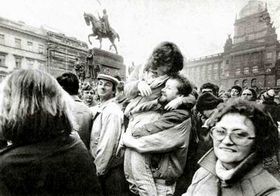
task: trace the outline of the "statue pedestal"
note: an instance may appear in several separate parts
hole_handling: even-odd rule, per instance
[[[89,50],[89,54],[93,54],[88,58],[88,65],[87,65],[90,69],[92,74],[89,74],[92,76],[86,78],[90,80],[90,79],[94,80],[97,76],[100,72],[101,73],[113,76],[119,76],[124,80],[126,76],[126,68],[123,62],[123,57],[117,54],[106,51],[101,49],[95,48]]]

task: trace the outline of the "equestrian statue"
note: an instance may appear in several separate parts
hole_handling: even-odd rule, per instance
[[[85,21],[88,26],[91,24],[93,33],[88,35],[88,40],[91,45],[93,43],[90,41],[90,37],[95,37],[99,40],[100,46],[99,48],[101,49],[102,47],[102,39],[107,38],[110,40],[111,44],[109,49],[110,51],[112,46],[113,47],[118,55],[118,51],[116,46],[114,42],[117,37],[119,42],[120,40],[120,38],[117,32],[110,26],[106,9],[103,10],[103,15],[102,17],[98,16],[99,19],[97,19],[94,15],[87,13],[84,12],[84,17]]]

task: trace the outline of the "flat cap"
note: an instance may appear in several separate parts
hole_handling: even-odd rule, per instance
[[[103,74],[98,74],[97,78],[98,80],[101,79],[112,82],[113,84],[118,85],[119,81],[119,80],[114,77],[113,77],[109,75]]]

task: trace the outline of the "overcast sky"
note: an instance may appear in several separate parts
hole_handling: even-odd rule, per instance
[[[120,34],[121,41],[116,43],[120,53],[124,58],[128,66],[133,61],[137,64],[145,63],[153,48],[159,43],[166,40],[174,42],[180,47],[186,59],[222,52],[224,44],[228,34],[233,34],[233,26],[235,19],[241,8],[247,4],[247,0],[0,0],[1,9],[0,16],[8,19],[25,22],[25,23],[36,27],[45,26],[87,42],[90,48],[100,46],[96,40],[93,45],[89,45],[87,39],[87,35],[91,33],[91,28],[86,25],[83,16],[84,11],[97,15],[98,12],[102,16],[102,9],[106,8],[108,13],[111,26]],[[280,0],[264,0],[268,5],[272,20],[277,28],[278,36],[280,29]],[[109,45],[109,40],[104,40],[104,49],[108,49]]]

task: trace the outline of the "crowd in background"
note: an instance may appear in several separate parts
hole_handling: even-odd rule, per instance
[[[253,88],[243,89],[236,85],[227,91],[220,90],[216,84],[206,83],[198,88],[180,73],[184,64],[184,59],[178,47],[172,42],[163,42],[154,49],[146,64],[135,68],[127,81],[123,81],[118,77],[99,73],[95,82],[80,82],[75,74],[68,72],[56,78],[42,71],[36,70],[18,70],[8,75],[0,85],[0,195],[147,195],[151,196],[174,195],[198,196],[203,195],[216,196],[239,195],[280,195],[279,132],[280,113],[279,98],[272,88],[257,94]]]

